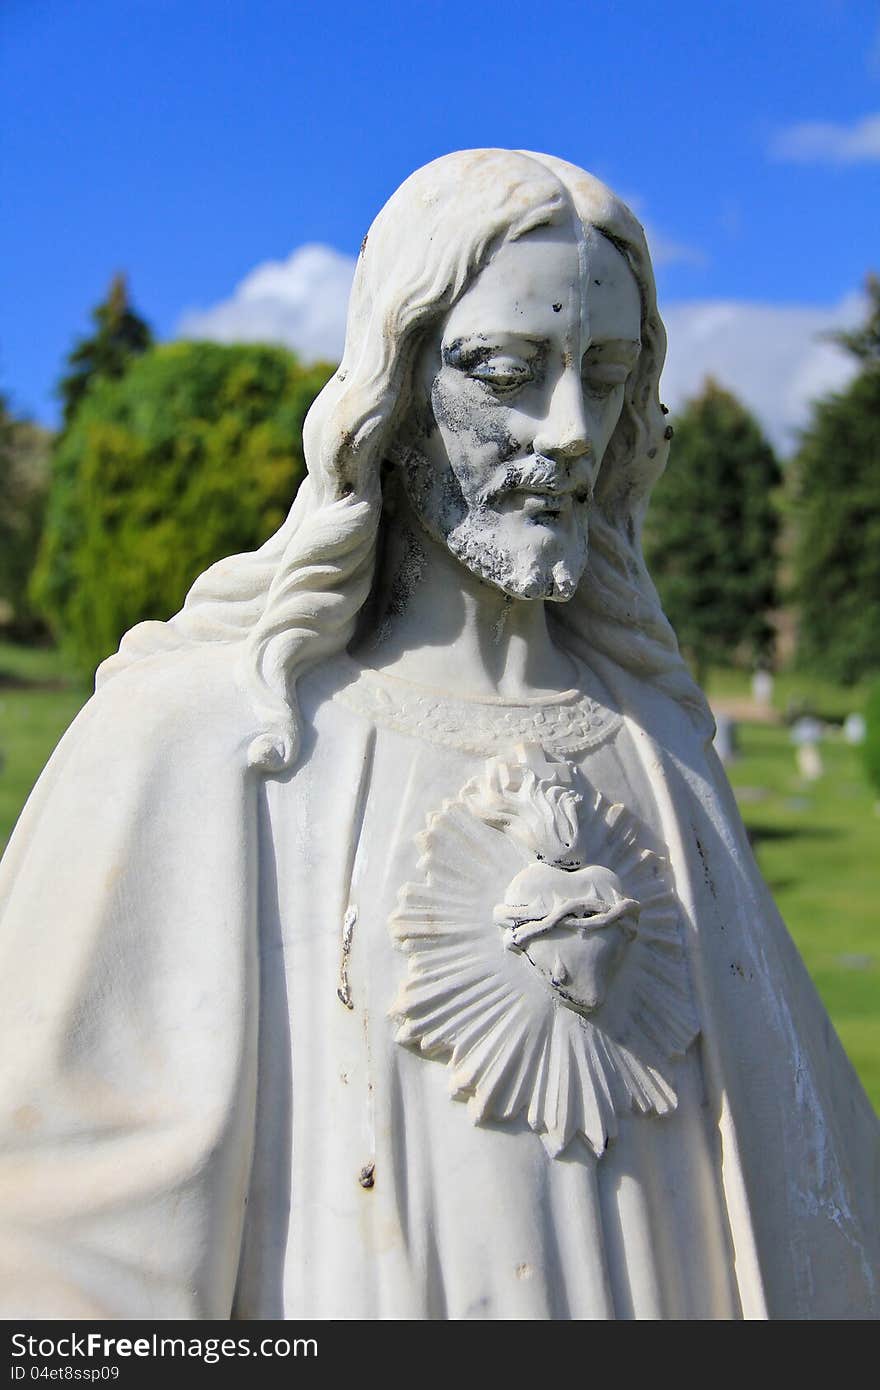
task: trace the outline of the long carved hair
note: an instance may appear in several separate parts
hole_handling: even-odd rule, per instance
[[[680,700],[702,722],[710,719],[704,699],[688,673],[643,561],[640,527],[651,488],[665,466],[669,443],[658,391],[666,344],[644,232],[629,210],[601,183],[573,165],[546,155],[490,149],[458,152],[436,160],[408,178],[378,215],[361,247],[349,308],[344,356],[340,368],[315,401],[304,424],[307,474],[285,523],[259,550],[222,559],[196,579],[181,610],[166,623],[142,622],[123,637],[118,653],[101,664],[96,685],[143,657],[192,644],[223,642],[240,645],[240,668],[260,730],[249,748],[249,763],[271,773],[292,765],[301,739],[296,681],[306,670],[347,646],[373,583],[382,502],[380,473],[409,405],[414,358],[427,333],[436,328],[499,246],[543,225],[571,220],[584,233],[591,226],[610,239],[626,259],[640,288],[642,350],[626,387],[623,411],[602,463],[590,518],[590,560],[576,594],[569,602],[552,605],[558,639],[578,650],[587,663],[595,651]]]

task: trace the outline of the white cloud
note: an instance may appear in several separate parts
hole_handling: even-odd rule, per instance
[[[733,300],[702,300],[667,303],[661,307],[668,330],[669,350],[663,381],[664,399],[673,410],[699,391],[708,375],[737,394],[754,413],[778,449],[790,451],[796,430],[807,422],[810,400],[846,384],[855,369],[849,356],[820,336],[836,329],[858,325],[864,315],[864,300],[854,293],[832,308],[752,303]],[[304,360],[338,360],[342,354],[347,303],[355,261],[330,247],[312,244],[297,249],[283,262],[263,262],[241,281],[229,298],[204,311],[190,311],[180,320],[179,335],[227,342],[277,342],[295,349]],[[652,238],[655,257],[659,242]]]
[[[661,305],[669,340],[669,349],[662,384],[663,397],[672,410],[699,391],[708,375],[735,393],[758,418],[769,438],[782,453],[790,452],[796,441],[796,431],[807,423],[810,401],[848,384],[857,368],[849,355],[821,335],[860,324],[866,307],[862,295],[852,293],[833,308],[766,304],[737,301],[695,301]]]
[[[810,164],[821,163],[839,165],[848,165],[880,161],[880,113],[866,116],[850,124],[816,121],[804,122],[779,130],[770,142],[770,156],[779,161]]]
[[[295,250],[285,261],[262,262],[238,284],[229,298],[205,310],[188,310],[178,324],[178,336],[226,342],[269,342],[283,344],[295,350],[304,360],[338,360],[342,353],[348,299],[356,260],[324,245],[310,243]]]

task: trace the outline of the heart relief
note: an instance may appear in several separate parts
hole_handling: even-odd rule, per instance
[[[503,903],[493,913],[508,948],[522,955],[539,971],[564,1004],[586,1015],[598,1009],[603,1004],[628,947],[638,933],[639,902],[626,896],[618,875],[603,866],[592,865],[570,870],[540,861],[525,868],[510,881]]]

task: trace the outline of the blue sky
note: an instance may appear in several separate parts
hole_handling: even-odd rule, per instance
[[[817,331],[856,315],[863,274],[880,263],[880,7],[862,0],[605,1],[589,0],[455,4],[393,0],[318,5],[278,0],[5,0],[0,18],[2,169],[6,206],[0,234],[0,385],[17,409],[50,423],[57,417],[52,392],[68,350],[117,267],[128,273],[135,302],[161,337],[173,337],[186,322],[210,333],[216,306],[237,306],[214,336],[256,333],[234,290],[255,267],[278,262],[262,291],[307,299],[311,318],[344,289],[346,259],[330,263],[333,292],[308,261],[290,255],[312,243],[350,258],[383,200],[413,168],[450,149],[481,145],[523,146],[559,154],[592,170],[634,204],[652,239],[671,347],[668,395],[687,393],[707,365],[744,393],[779,439],[802,409],[804,392],[828,389],[846,369],[830,348],[813,349]],[[789,417],[773,404],[789,391]],[[290,310],[288,339],[299,340]]]

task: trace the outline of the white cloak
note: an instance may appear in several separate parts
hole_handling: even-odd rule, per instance
[[[602,797],[622,802],[668,856],[699,1036],[669,1064],[677,1105],[663,1116],[616,1109],[605,1152],[576,1133],[551,1152],[526,1116],[481,1118],[450,1093],[447,1059],[398,1041],[392,1009],[408,967],[388,928],[404,885],[419,874],[418,832],[506,746],[501,714],[474,708],[472,735],[450,734],[436,698],[376,690],[342,657],[300,683],[307,732],[301,762],[291,774],[267,780],[246,768],[246,750],[257,729],[226,647],[153,656],[109,681],[67,732],[24,811],[0,871],[0,1029],[3,1039],[0,1187],[2,1310],[4,1317],[258,1318],[871,1317],[878,1305],[877,1122],[760,878],[722,770],[677,706],[606,662],[591,658],[596,736],[565,757]],[[546,710],[525,714],[540,731]]]

